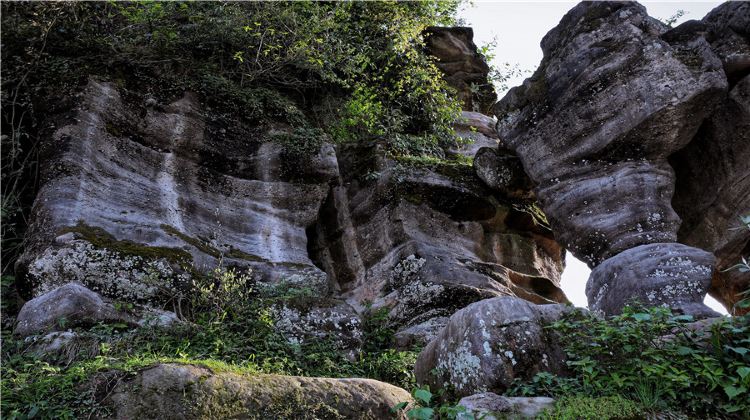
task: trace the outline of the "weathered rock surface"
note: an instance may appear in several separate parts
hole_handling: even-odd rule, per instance
[[[503,393],[516,378],[529,379],[539,371],[562,372],[564,368],[564,352],[557,344],[557,340],[549,330],[545,330],[544,326],[560,318],[570,307],[563,305],[536,305],[515,297],[499,297],[481,301],[468,306],[452,315],[447,325],[434,340],[430,342],[420,354],[415,369],[415,374],[419,383],[428,384],[434,389],[450,388],[458,396],[465,396],[488,391]]]
[[[738,270],[726,270],[750,255],[750,232],[740,219],[750,214],[750,4],[743,2],[726,2],[713,10],[701,21],[698,29],[703,31],[713,50],[721,60],[730,85],[730,90],[717,110],[703,123],[694,139],[683,149],[671,156],[669,160],[676,173],[676,187],[672,205],[682,220],[678,235],[679,241],[714,253],[717,260],[710,293],[730,310],[740,298],[739,294],[750,288],[750,273],[742,273]]]
[[[280,138],[291,129],[282,123],[255,126],[243,121],[226,122],[191,92],[171,99],[159,99],[92,78],[81,95],[70,102],[69,112],[50,117],[50,127],[42,141],[43,184],[36,200],[26,248],[17,266],[31,297],[41,295],[61,285],[76,281],[106,298],[154,308],[154,322],[168,321],[155,311],[190,293],[191,278],[221,265],[251,272],[255,287],[287,286],[311,292],[304,306],[277,305],[274,309],[279,330],[292,342],[332,338],[346,351],[354,351],[361,343],[360,317],[368,308],[389,310],[389,324],[398,331],[398,344],[404,347],[428,342],[455,311],[475,301],[498,296],[518,296],[538,304],[567,301],[559,286],[564,254],[529,191],[531,183],[512,154],[498,158],[505,190],[491,191],[466,163],[481,148],[499,144],[492,117],[468,110],[492,100],[486,95],[467,97],[467,110],[457,125],[458,133],[476,141],[444,151],[454,160],[439,163],[391,159],[378,144],[334,147],[325,143],[305,157],[292,153]],[[431,42],[447,73],[468,86],[481,78],[487,84],[487,67],[471,41],[471,30],[434,30]]]
[[[731,84],[739,80],[750,73],[750,5],[746,2],[726,2],[713,10],[701,20],[702,29],[706,31],[706,37],[717,56],[721,59],[724,70]]]
[[[537,185],[536,193],[559,241],[593,268],[627,250],[644,245],[676,242],[680,219],[671,204],[675,182],[674,171],[666,159],[693,139],[701,124],[721,103],[728,85],[721,62],[700,31],[667,31],[666,26],[648,16],[643,5],[626,2],[585,2],[574,7],[542,41],[544,57],[539,69],[519,87],[513,89],[493,108],[498,118],[497,130],[501,140],[518,154],[527,173]],[[698,265],[680,268],[704,278],[691,277],[695,285],[703,285],[712,275],[701,268],[703,260]],[[648,289],[647,280],[618,289],[634,296],[642,295],[640,288]],[[681,300],[674,304],[704,312],[700,307],[704,289],[697,289],[693,306]],[[597,296],[597,288],[618,281],[599,277],[595,282],[593,273],[589,296]],[[607,313],[617,313],[620,308],[601,301],[597,307]],[[690,262],[694,252],[685,247],[671,247],[686,253],[681,257]],[[671,280],[676,283],[686,281],[679,275]]]
[[[457,405],[464,407],[468,411],[459,416],[460,420],[478,419],[489,420],[510,419],[537,418],[541,413],[554,407],[555,400],[548,397],[509,397],[501,396],[491,392],[486,392],[462,398]]]
[[[740,299],[739,294],[750,288],[750,273],[743,273],[738,270],[726,270],[739,262],[743,256],[750,257],[750,230],[742,222],[741,218],[750,215],[750,76],[745,76],[732,89],[718,110],[704,122],[693,141],[680,151],[670,157],[670,162],[675,169],[677,179],[675,193],[672,204],[682,221],[678,234],[678,241],[713,252],[717,260],[710,293],[729,309]]]
[[[94,292],[77,282],[71,282],[26,302],[19,312],[16,321],[15,333],[22,336],[36,335],[49,331],[63,331],[71,328],[92,326],[98,323],[108,323],[125,324],[131,327],[143,326],[158,327],[169,327],[182,322],[175,313],[146,306],[136,305],[129,305],[127,310],[119,309],[109,300]]]
[[[639,246],[622,252],[598,265],[592,271],[586,290],[590,309],[607,312],[620,309],[630,303],[640,303],[649,306],[658,306],[667,305],[677,312],[702,317],[718,316],[719,315],[701,303],[711,283],[711,275],[715,259],[711,253],[692,247],[676,243],[658,243]]]
[[[514,154],[507,149],[499,148],[484,147],[478,150],[474,158],[474,168],[477,175],[487,186],[508,196],[521,199],[534,199],[534,183],[525,173],[520,159]]]
[[[338,281],[343,296],[355,307],[389,308],[389,323],[398,330],[399,343],[425,343],[440,326],[436,321],[475,301],[503,295],[517,296],[539,303],[552,303],[566,300],[559,286],[563,251],[556,243],[532,204],[515,203],[486,189],[468,166],[445,164],[413,166],[386,159],[375,144],[370,149],[361,147],[343,148],[338,153],[342,176],[341,187],[335,187],[324,207],[321,220],[313,236],[312,253],[319,265]]]
[[[468,27],[428,27],[425,32],[425,41],[428,52],[437,58],[436,65],[443,73],[447,83],[458,91],[458,98],[462,101],[464,110],[488,114],[496,99],[494,88],[488,78],[490,68],[485,59],[479,52],[473,41],[473,29]]]
[[[350,305],[343,301],[334,299],[324,299],[316,296],[303,298],[291,299],[273,306],[271,312],[275,320],[274,327],[292,344],[301,344],[308,341],[331,339],[334,349],[348,351],[351,357],[355,357],[357,350],[361,347],[363,338],[362,323],[359,315]]]
[[[44,333],[50,331],[62,331],[69,328],[94,325],[99,322],[108,323],[122,323],[137,325],[137,319],[123,311],[119,311],[110,303],[105,301],[97,294],[78,283],[70,283],[29,301],[22,308],[18,315],[14,333],[21,336],[27,336]]]
[[[285,172],[281,146],[267,141],[248,141],[242,132],[230,137],[207,123],[197,98],[189,94],[165,106],[151,107],[126,102],[114,84],[92,80],[83,93],[73,121],[63,120],[44,145],[44,183],[37,197],[28,247],[19,264],[36,296],[68,281],[78,281],[108,297],[153,304],[166,299],[186,281],[185,265],[205,271],[216,266],[220,258],[227,264],[252,267],[265,282],[295,275],[326,278],[324,273],[312,264],[305,251],[305,227],[313,222],[328,189],[327,180],[336,173],[334,150],[327,145],[311,160],[294,166],[304,182]]]
[[[215,418],[276,419],[378,419],[402,418],[391,413],[389,409],[401,402],[408,402],[412,400],[408,392],[395,386],[369,379],[341,379],[297,377],[274,375],[241,375],[225,372],[214,372],[207,368],[189,365],[161,364],[139,372],[133,379],[119,383],[106,400],[114,409],[114,418],[121,419],[151,418],[190,419]]]
[[[461,155],[467,158],[473,158],[480,149],[488,147],[494,148],[498,146],[499,140],[494,128],[495,124],[495,120],[488,116],[476,112],[462,111],[462,116],[454,125],[455,133],[465,142],[447,151],[447,155]]]

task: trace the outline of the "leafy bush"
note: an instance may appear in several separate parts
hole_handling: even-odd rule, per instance
[[[640,407],[649,410],[671,410],[701,416],[720,414],[728,417],[750,411],[750,316],[717,319],[700,327],[692,323],[692,317],[684,315],[673,316],[667,308],[654,308],[642,311],[634,308],[626,308],[622,314],[604,320],[590,314],[574,313],[550,326],[558,332],[568,358],[567,364],[571,371],[569,377],[560,377],[545,373],[538,374],[528,383],[517,383],[510,393],[516,395],[582,396],[587,397],[622,396],[638,403]]]
[[[407,402],[402,402],[391,409],[395,412],[405,411],[406,417],[411,420],[427,420],[450,419],[456,419],[460,415],[467,411],[464,407],[447,403],[440,403],[439,401],[427,386],[414,388],[412,391],[412,395],[416,404],[411,405]]]

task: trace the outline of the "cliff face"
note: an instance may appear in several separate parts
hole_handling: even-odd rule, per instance
[[[721,61],[728,80],[728,91],[713,114],[703,121],[696,135],[686,147],[670,157],[669,161],[675,170],[676,184],[672,205],[683,221],[678,232],[678,241],[715,253],[717,261],[709,292],[730,309],[740,298],[740,294],[750,288],[750,273],[729,268],[739,263],[741,257],[750,255],[750,229],[745,228],[750,210],[750,76],[750,4],[739,2],[725,5],[714,10],[702,20],[702,29],[714,52]]]
[[[427,28],[425,47],[464,107],[454,131],[467,141],[448,142],[443,130],[421,128],[434,122],[383,111],[369,85],[323,84],[338,73],[317,73],[320,80],[300,91],[308,67],[287,63],[276,68],[300,73],[244,87],[235,79],[202,74],[203,80],[160,88],[167,76],[152,66],[143,80],[89,67],[76,94],[45,106],[39,126],[40,185],[15,280],[27,300],[9,327],[11,390],[19,390],[12,415],[35,411],[40,398],[55,402],[47,417],[71,417],[70,408],[94,417],[403,418],[392,406],[414,401],[406,390],[361,377],[377,378],[406,388],[421,383],[463,400],[480,413],[536,414],[554,401],[498,396],[492,392],[553,395],[662,393],[669,405],[648,404],[642,414],[666,407],[691,413],[743,414],[748,386],[747,318],[698,320],[659,309],[624,309],[634,301],[708,319],[717,315],[701,303],[709,291],[730,308],[750,285],[750,273],[728,269],[749,252],[750,193],[750,4],[724,3],[705,18],[671,29],[648,16],[644,7],[632,2],[586,2],[576,5],[542,41],[544,58],[535,74],[496,103],[484,58],[473,43],[471,28]],[[354,2],[319,10],[306,3],[286,18],[348,16],[336,25],[362,24],[370,11],[389,22],[393,4],[416,16],[432,3],[375,3],[369,10]],[[569,306],[560,285],[566,247],[593,269],[586,289],[591,309],[620,317],[605,318]],[[438,120],[453,111],[420,100],[446,97],[438,85],[397,105]],[[358,107],[395,120],[391,131],[355,127],[373,121],[346,107]],[[236,5],[224,28],[234,35],[247,10],[272,13],[292,10]],[[188,17],[214,16],[213,4],[198,4],[210,14],[180,15],[181,2],[170,12],[183,36],[194,29]],[[164,5],[118,9],[144,26]],[[353,88],[359,96],[334,113],[321,112]],[[420,55],[423,82],[434,81],[434,67]],[[432,411],[424,389],[414,393],[423,413]],[[696,382],[712,389],[693,399]],[[223,89],[199,90],[204,83],[219,83]],[[110,3],[88,7],[105,15]],[[328,126],[320,119],[335,116],[342,120]],[[321,127],[341,136],[335,144]],[[47,363],[66,364],[53,373]]]
[[[545,57],[536,73],[521,86],[513,89],[493,108],[498,118],[497,128],[501,141],[517,153],[530,177],[538,184],[536,192],[559,240],[575,255],[594,268],[586,291],[592,308],[616,314],[628,301],[637,300],[650,304],[665,304],[695,315],[711,313],[701,303],[715,273],[713,293],[729,307],[740,298],[735,293],[747,287],[747,273],[720,274],[714,267],[714,252],[719,259],[719,269],[736,262],[747,245],[749,232],[740,225],[738,216],[747,213],[748,163],[746,158],[747,82],[747,4],[724,4],[701,22],[691,21],[671,30],[648,15],[643,7],[635,3],[601,2],[579,4],[541,41]]]
[[[239,122],[226,126],[192,92],[165,102],[136,91],[125,94],[116,84],[93,76],[69,113],[50,117],[54,124],[43,142],[44,183],[35,202],[27,249],[17,265],[33,298],[75,281],[108,299],[179,311],[176,297],[188,295],[192,276],[222,266],[252,271],[253,280],[261,285],[285,285],[309,289],[338,315],[353,322],[368,308],[388,308],[390,325],[397,329],[400,346],[427,342],[456,310],[484,298],[515,295],[538,304],[567,301],[559,286],[564,251],[554,239],[544,217],[526,192],[515,195],[491,192],[464,161],[427,161],[391,158],[379,143],[335,147],[323,142],[307,155],[291,152],[281,139],[292,130],[284,124],[258,127]],[[447,77],[465,84],[486,80],[487,68],[465,29],[433,30],[452,42],[440,46],[439,57],[444,60],[453,47],[474,73],[451,72]],[[471,160],[479,146],[497,145],[491,118],[468,110],[457,124],[458,132],[475,139],[474,145],[456,146],[445,152]],[[283,308],[284,315],[307,319],[309,330],[319,329],[320,317],[334,316],[315,305],[304,308]]]

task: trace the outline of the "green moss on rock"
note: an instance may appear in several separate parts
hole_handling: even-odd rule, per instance
[[[192,257],[189,252],[178,248],[160,247],[149,246],[127,240],[118,240],[112,235],[102,228],[88,225],[80,220],[77,225],[70,227],[61,229],[57,234],[74,233],[93,245],[98,248],[106,249],[127,255],[131,255],[157,259],[163,258],[173,262],[187,262],[192,261]]]

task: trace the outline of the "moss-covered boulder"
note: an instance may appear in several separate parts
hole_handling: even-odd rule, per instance
[[[402,418],[400,414],[392,413],[391,408],[401,402],[411,401],[410,393],[398,387],[370,379],[347,379],[313,378],[272,375],[242,375],[234,373],[213,371],[207,368],[190,365],[170,364],[160,364],[136,373],[135,377],[117,385],[107,400],[114,410],[114,417],[120,419],[151,418],[192,419],[221,418],[254,419],[377,419]]]

